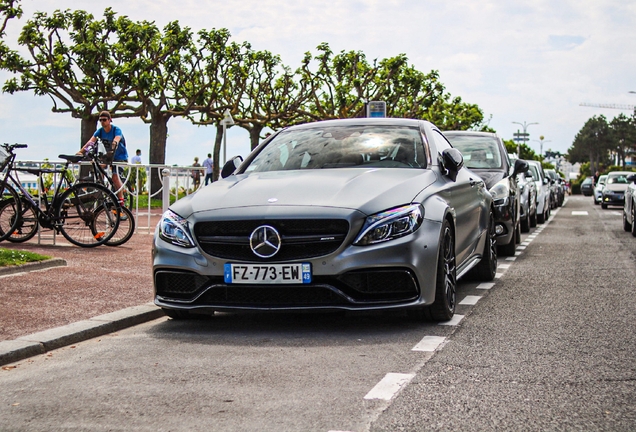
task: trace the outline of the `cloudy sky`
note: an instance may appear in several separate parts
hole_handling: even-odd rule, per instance
[[[9,24],[7,40],[11,45],[25,21],[36,11],[52,12],[56,9],[84,9],[101,18],[106,5],[134,20],[155,21],[160,27],[175,19],[194,30],[226,27],[231,31],[234,41],[249,41],[254,48],[267,50],[280,55],[284,63],[295,69],[306,51],[314,51],[319,43],[328,42],[334,51],[361,50],[371,60],[406,54],[411,64],[423,72],[438,69],[441,81],[452,95],[480,106],[490,120],[490,124],[504,139],[510,139],[521,123],[538,123],[528,127],[531,146],[539,152],[539,136],[544,136],[544,148],[566,152],[585,121],[594,115],[603,114],[609,119],[629,110],[583,107],[581,103],[636,105],[636,89],[636,0],[459,0],[214,0],[146,0],[101,2],[77,0],[22,0],[24,17]],[[59,153],[74,152],[79,144],[79,122],[64,114],[52,114],[50,99],[24,93],[17,95],[0,94],[0,142],[26,142],[31,146],[20,153],[21,159],[56,159]],[[211,151],[215,133],[211,128],[197,127],[183,120],[173,119],[168,125],[167,163],[185,165]],[[140,147],[147,163],[149,127],[138,120],[116,120],[123,129],[130,153]],[[248,133],[233,127],[228,134],[228,155],[245,154],[249,151]],[[8,77],[0,71],[0,81]]]

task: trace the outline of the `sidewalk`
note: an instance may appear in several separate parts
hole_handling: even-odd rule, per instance
[[[147,233],[145,229],[136,234],[125,244],[118,247],[99,246],[95,248],[81,248],[70,244],[59,234],[54,245],[50,239],[43,240],[39,246],[36,237],[27,243],[0,242],[0,248],[26,250],[53,257],[51,267],[18,273],[0,275],[0,365],[9,362],[1,360],[9,347],[23,347],[25,341],[36,342],[39,346],[29,348],[19,357],[23,358],[133,325],[163,316],[163,312],[152,304],[153,298],[151,251],[153,232]],[[155,226],[159,219],[159,215],[151,215],[151,226]],[[142,217],[142,225],[148,220]]]

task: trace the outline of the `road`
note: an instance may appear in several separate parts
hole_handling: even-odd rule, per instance
[[[0,370],[0,430],[248,431],[543,430],[633,430],[636,426],[636,334],[633,324],[636,320],[636,239],[623,231],[619,208],[601,210],[590,197],[572,196],[549,222],[524,235],[517,258],[501,258],[495,283],[460,282],[457,320],[449,326],[415,322],[398,313],[332,314],[219,314],[210,319],[182,322],[164,318],[13,364]]]

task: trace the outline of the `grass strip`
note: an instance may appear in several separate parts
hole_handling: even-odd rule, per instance
[[[4,267],[8,266],[24,264],[30,262],[36,262],[51,259],[51,257],[42,255],[35,253],[21,250],[17,250],[0,248],[0,267]]]

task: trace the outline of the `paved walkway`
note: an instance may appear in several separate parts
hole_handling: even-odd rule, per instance
[[[56,245],[50,239],[42,240],[38,245],[37,236],[29,242],[18,244],[5,241],[0,244],[1,248],[27,250],[55,258],[50,268],[11,274],[0,274],[0,365],[16,360],[15,349],[24,345],[24,341],[41,342],[16,357],[25,358],[28,350],[32,355],[142,322],[162,316],[161,310],[152,305],[153,295],[151,260],[152,233],[145,229],[132,236],[130,241],[119,247],[100,246],[95,248],[81,248],[70,244],[60,235],[56,237]],[[160,215],[152,215],[150,226],[155,227]],[[142,217],[141,224],[148,227],[147,218]],[[14,353],[13,357],[6,357],[7,350]]]

